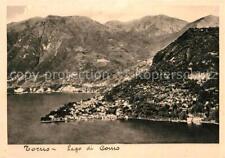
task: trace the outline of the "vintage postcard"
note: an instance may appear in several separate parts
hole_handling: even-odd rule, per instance
[[[223,131],[222,82],[221,74],[223,70],[222,63],[223,36],[222,38],[224,2],[219,1],[201,0],[197,2],[190,0],[179,1],[173,0],[47,0],[34,1],[20,0],[22,1],[8,0],[3,3],[2,10],[4,19],[1,23],[1,56],[2,61],[1,76],[5,76],[1,80],[1,144],[0,157],[60,157],[64,156],[71,157],[149,157],[153,158],[164,157],[224,157],[225,155],[222,150]]]

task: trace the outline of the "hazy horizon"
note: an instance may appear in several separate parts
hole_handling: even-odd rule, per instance
[[[14,22],[22,21],[34,17],[45,17],[49,15],[64,16],[85,16],[102,23],[113,20],[116,20],[124,22],[140,18],[145,16],[164,15],[176,18],[190,22],[194,21],[202,17],[209,15],[219,16],[219,7],[216,5],[192,5],[192,3],[184,5],[167,5],[164,3],[158,4],[148,0],[141,0],[137,1],[133,0],[106,0],[108,1],[100,0],[85,0],[87,1],[79,0],[68,0],[64,2],[60,0],[55,0],[54,2],[49,1],[50,6],[45,3],[35,2],[28,1],[31,3],[9,3],[7,7],[7,23]]]

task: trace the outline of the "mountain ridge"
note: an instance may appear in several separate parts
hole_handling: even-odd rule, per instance
[[[8,74],[14,71],[20,71],[24,72],[29,71],[39,72],[43,73],[47,71],[54,72],[81,72],[86,71],[93,72],[103,72],[107,71],[109,75],[112,75],[129,68],[137,64],[137,62],[153,57],[156,52],[164,48],[185,32],[185,30],[194,25],[187,24],[183,23],[178,25],[181,31],[178,31],[171,29],[162,32],[162,36],[155,32],[150,38],[147,34],[156,28],[150,27],[152,23],[151,19],[149,24],[149,18],[155,17],[157,19],[171,19],[167,16],[147,16],[135,21],[146,21],[148,27],[145,27],[145,22],[142,26],[142,22],[138,27],[143,29],[131,30],[127,31],[115,29],[91,19],[87,17],[77,16],[66,16],[64,17],[51,15],[44,18],[37,17],[17,23],[8,24],[7,32],[8,68]],[[68,82],[64,80],[58,82],[71,84],[74,82],[81,84],[88,82],[96,82],[92,80],[77,80]],[[24,82],[19,84],[15,82],[9,85],[16,87],[23,85],[32,86],[32,84]],[[44,82],[40,82],[38,86],[45,84]],[[175,20],[177,19],[173,17],[171,21]],[[169,31],[175,31],[172,33]],[[165,34],[166,31],[169,34]],[[179,22],[183,20],[178,20]]]
[[[43,117],[41,118],[41,122],[57,122],[57,120],[66,121],[99,119],[104,120],[121,120],[134,119],[158,121],[179,122],[190,124],[200,125],[203,123],[219,125],[219,31],[218,27],[210,27],[208,28],[190,28],[176,40],[157,53],[150,68],[140,74],[113,87],[103,94],[101,94],[89,99],[76,102],[72,102],[65,104],[57,109],[52,111]]]

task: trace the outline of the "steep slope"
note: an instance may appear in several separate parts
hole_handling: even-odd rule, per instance
[[[185,119],[192,114],[192,115],[197,116],[204,120],[211,120],[218,121],[219,95],[219,87],[218,83],[219,77],[219,33],[218,28],[203,28],[199,29],[195,28],[191,28],[185,32],[185,33],[163,50],[157,53],[153,60],[153,64],[149,70],[143,73],[136,78],[134,78],[115,87],[110,91],[107,92],[104,99],[110,102],[116,102],[119,100],[124,100],[129,102],[132,106],[133,112],[132,117],[168,118],[175,119]]]
[[[119,72],[129,71],[130,68],[133,69],[142,61],[151,58],[155,53],[168,45],[184,33],[189,28],[217,26],[219,22],[218,17],[212,16],[207,16],[188,24],[184,21],[162,15],[157,16],[149,16],[136,20],[125,23],[117,21],[108,22],[104,25],[86,17],[74,16],[65,17],[53,16],[49,16],[45,18],[36,17],[22,22],[8,24],[7,32],[8,42],[8,85],[13,88],[22,87],[26,88],[31,87],[38,87],[36,89],[41,87],[48,88],[56,85],[57,89],[62,85],[73,85],[76,87],[88,83],[98,86],[106,84],[110,86],[115,84],[116,78],[121,78]],[[25,76],[9,76],[13,71],[20,71],[24,72],[29,71],[38,73],[38,79],[25,80]],[[44,74],[46,72],[55,72],[58,74],[51,77],[46,81]],[[134,75],[125,75],[127,79]],[[99,76],[92,76],[98,71]],[[111,80],[106,80],[111,76]],[[108,81],[113,81],[110,85]],[[148,68],[148,65],[143,66]]]
[[[24,72],[28,71],[37,72],[41,74],[46,72],[69,72],[77,74],[80,73],[90,73],[98,71],[99,73],[107,71],[108,74],[113,74],[116,72],[135,64],[139,60],[145,59],[150,53],[148,49],[145,45],[145,41],[134,34],[127,35],[123,32],[117,33],[97,22],[85,17],[67,17],[49,16],[46,18],[35,18],[19,23],[8,24],[8,73],[15,71],[20,71]],[[89,78],[85,76],[85,77],[76,78],[69,83],[74,82],[78,83],[83,82],[93,82],[95,78]],[[67,82],[65,77],[64,80],[59,82]],[[28,83],[28,87],[33,85]],[[25,84],[20,82],[20,85]],[[16,82],[15,85],[19,85]]]
[[[85,17],[63,17],[49,16],[45,19],[38,20],[34,19],[29,20],[12,27],[9,26],[8,33],[8,59],[9,63],[8,68],[9,71],[16,70],[24,71],[28,68],[32,70],[44,71],[46,70],[50,71],[77,70],[81,66],[81,68],[85,67],[85,64],[88,64],[88,58],[92,58],[91,65],[96,59],[107,58],[112,60],[116,60],[116,56],[124,55],[128,56],[122,61],[118,61],[121,65],[119,66],[124,66],[131,63],[132,54],[133,52],[123,48],[123,41],[119,41],[112,36],[107,28],[99,23]],[[147,51],[140,50],[143,56],[147,54]],[[78,62],[82,62],[83,57],[85,61],[84,65],[80,65]],[[25,26],[25,28],[21,30],[20,28]],[[72,64],[77,63],[79,64]]]
[[[156,52],[160,50],[165,47],[178,37],[177,33],[184,27],[188,24],[186,21],[174,18],[164,15],[158,15],[154,16],[146,16],[142,18],[126,22],[114,21],[107,21],[105,25],[117,31],[125,31],[123,32],[138,34],[142,39],[146,39],[146,40],[151,47],[150,46],[151,53],[152,51],[152,56],[154,56]]]
[[[149,70],[144,72],[130,80],[125,81],[111,89],[102,96],[96,96],[90,99],[77,102],[73,102],[66,104],[58,109],[52,111],[48,114],[41,118],[41,122],[51,122],[77,120],[98,119],[114,120],[117,119],[146,119],[162,121],[162,120],[171,121],[193,123],[198,125],[202,123],[213,123],[218,124],[219,120],[219,87],[218,83],[219,77],[219,32],[218,28],[190,28],[181,36],[167,47],[158,53],[154,58],[153,63]]]
[[[181,20],[172,20],[171,28],[173,24],[175,28],[168,31],[162,30],[155,34],[156,29],[152,26],[146,26],[149,25],[153,25],[154,21],[145,24],[144,27],[148,28],[148,36],[145,36],[144,32],[138,31],[142,26],[135,24],[129,32],[125,30],[119,30],[99,23],[87,17],[73,16],[65,17],[53,16],[49,16],[45,18],[36,17],[22,22],[8,24],[7,33],[8,41],[8,74],[15,71],[21,71],[23,72],[30,71],[42,74],[46,72],[72,72],[76,75],[81,72],[85,72],[89,73],[96,72],[107,72],[108,75],[112,75],[118,72],[137,64],[136,63],[154,55],[155,51],[165,46],[165,43],[169,42],[166,38],[170,36],[170,34],[182,29],[183,25],[175,24],[181,22]],[[90,79],[85,78],[79,79],[76,78],[70,82],[70,74],[67,78],[58,82],[71,83],[75,83],[92,82],[96,79]],[[19,84],[17,79],[14,79],[13,85],[18,86],[25,85],[28,87],[33,85],[28,81],[20,81]],[[155,22],[159,29],[159,23],[165,23],[174,18],[167,17],[165,18],[159,18]],[[158,35],[161,31],[163,36],[159,38]],[[133,32],[135,26],[139,27],[134,31]],[[40,77],[40,84],[42,83],[42,79]]]
[[[148,40],[153,45],[155,45],[154,49],[154,53],[164,48],[169,44],[175,40],[190,28],[199,28],[218,27],[219,25],[219,17],[211,15],[206,16],[189,23],[185,21],[179,19],[173,18],[163,15],[158,15],[156,16],[147,16],[140,19],[135,20],[127,22],[114,21],[110,21],[106,23],[106,26],[108,26],[118,31],[118,30],[122,30],[126,32],[133,32],[137,33],[143,37],[143,38]]]

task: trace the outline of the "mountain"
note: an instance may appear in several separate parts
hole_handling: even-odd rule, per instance
[[[155,45],[155,47],[154,51],[156,52],[165,47],[176,39],[180,36],[186,31],[190,28],[202,28],[215,27],[219,27],[219,17],[217,16],[209,15],[201,18],[189,23],[183,20],[178,19],[169,17],[165,15],[158,15],[156,16],[146,16],[142,18],[128,22],[112,21],[107,22],[106,25],[114,29],[115,30],[122,30],[126,32],[133,32],[137,33],[142,36],[142,38],[146,39],[146,38],[150,41]]]
[[[219,27],[219,17],[217,16],[212,15],[208,15],[208,16],[203,17],[187,24],[179,31],[176,33],[175,34],[175,38],[179,37],[180,36],[189,29],[192,28],[204,28],[215,27]]]
[[[187,25],[184,29],[193,28],[204,28],[215,27],[219,27],[219,17],[217,16],[210,15],[203,17]]]
[[[181,20],[163,16],[145,17],[139,20],[132,21],[127,25],[122,27],[128,29],[116,29],[110,25],[110,22],[104,25],[87,17],[77,16],[71,16],[63,17],[51,15],[45,18],[36,17],[21,22],[8,24],[7,29],[8,72],[9,73],[19,71],[25,72],[27,71],[38,72],[43,75],[46,72],[75,72],[75,75],[80,72],[103,72],[107,71],[108,75],[114,74],[138,63],[137,62],[153,56],[156,52],[170,43],[169,37],[173,34],[182,29],[186,22]],[[68,82],[67,79],[59,82],[73,83],[93,82],[94,79],[78,79]],[[29,82],[22,81],[19,83],[15,80],[14,85],[20,86],[23,85],[31,86]],[[42,83],[41,78],[39,83]]]
[[[180,31],[187,23],[186,21],[174,18],[169,17],[164,15],[159,15],[155,16],[146,16],[142,18],[135,20],[134,20],[127,22],[112,21],[106,22],[106,25],[117,29],[123,30],[127,32],[134,31],[132,32],[137,32],[140,34],[144,35],[149,38],[153,38],[151,37],[166,35],[174,33]]]
[[[131,79],[126,80],[115,86],[102,95],[98,95],[89,99],[76,102],[70,102],[57,109],[50,112],[41,118],[41,122],[56,122],[59,120],[66,122],[72,120],[80,120],[99,119],[104,120],[127,119],[144,119],[158,121],[186,122],[190,124],[192,123],[198,125],[202,123],[211,123],[218,124],[219,120],[219,31],[218,27],[210,28],[189,28],[186,32],[164,49],[158,52],[154,58],[152,64],[149,69],[136,76]]]
[[[64,70],[75,71],[81,68],[81,69],[89,64],[93,64],[98,59],[105,58],[109,56],[115,60],[115,55],[121,55],[115,53],[111,56],[108,54],[112,52],[123,52],[123,55],[127,55],[127,60],[119,64],[126,65],[126,62],[130,62],[130,55],[119,45],[119,41],[114,42],[116,39],[111,38],[109,31],[105,26],[86,17],[67,17],[50,16],[39,20],[31,19],[8,28],[8,62],[9,60],[8,71],[24,71],[28,70],[45,71],[66,71]],[[113,50],[116,46],[117,50]],[[81,64],[83,60],[85,63]],[[112,48],[109,46],[115,46]]]
[[[146,16],[142,18],[126,22],[115,21],[111,21],[107,22],[106,23],[105,25],[110,27],[118,31],[118,30],[123,31],[129,33],[135,33],[139,35],[142,39],[146,39],[152,47],[151,48],[152,52],[154,52],[153,55],[158,51],[165,47],[178,37],[177,33],[184,27],[189,23],[186,21],[164,15],[157,15],[155,16]]]
[[[199,117],[204,120],[213,120],[218,122],[219,118],[218,112],[219,106],[219,31],[218,27],[214,28],[208,27],[210,28],[189,28],[186,32],[164,49],[158,52],[153,59],[153,63],[149,70],[144,72],[138,76],[128,81],[126,81],[114,87],[104,95],[105,101],[112,102],[127,101],[132,107],[133,114],[130,117],[159,118],[166,118],[183,120],[192,115]]]

